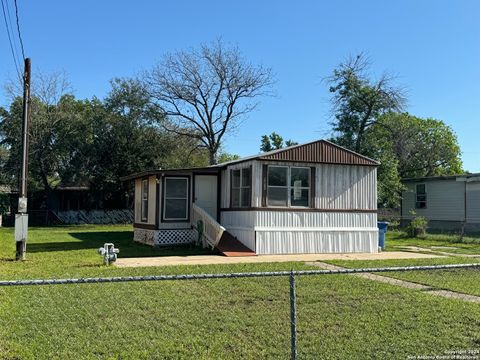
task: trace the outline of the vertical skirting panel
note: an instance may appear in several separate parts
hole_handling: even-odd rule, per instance
[[[306,253],[374,253],[378,252],[378,231],[297,231],[293,232],[285,231],[270,231],[256,231],[256,254],[283,254]]]

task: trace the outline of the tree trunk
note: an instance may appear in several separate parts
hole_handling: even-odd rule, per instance
[[[209,164],[211,165],[215,165],[217,164],[216,151],[215,151],[211,149],[209,149]]]

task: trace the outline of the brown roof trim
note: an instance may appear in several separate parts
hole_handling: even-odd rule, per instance
[[[213,167],[202,167],[204,168],[198,167],[200,168],[191,168],[169,169],[154,169],[128,175],[120,178],[120,181],[124,182],[126,181],[133,180],[139,178],[151,176],[156,176],[164,174],[167,175],[190,172],[194,174],[200,173],[203,174],[217,174],[221,168]]]
[[[219,164],[214,166],[223,168],[232,165],[254,160],[284,161],[289,162],[318,163],[346,165],[379,166],[380,162],[333,143],[327,140],[318,140],[310,142],[292,146],[263,153]]]
[[[258,159],[267,160],[292,161],[296,162],[317,163],[339,164],[352,165],[357,165],[378,166],[379,162],[340,146],[326,140],[320,140],[302,145],[286,148],[273,153],[262,154]]]

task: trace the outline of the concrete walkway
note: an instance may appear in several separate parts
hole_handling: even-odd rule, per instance
[[[379,260],[402,259],[438,258],[443,257],[436,255],[396,251],[398,252],[382,252],[374,254],[368,253],[334,254],[306,254],[284,255],[264,255],[244,257],[227,257],[219,255],[176,256],[154,257],[132,258],[119,258],[115,264],[119,267],[138,267],[161,266],[196,265],[230,264],[245,263],[261,263],[284,262],[309,262],[335,260]]]
[[[385,283],[410,289],[420,290],[429,294],[447,298],[452,298],[475,303],[480,303],[480,297],[478,296],[466,294],[448,290],[438,289],[431,286],[398,279],[386,276],[379,275],[375,273],[359,273],[357,274],[349,274],[349,275],[363,278],[379,282]],[[346,268],[322,262],[308,262],[307,264],[320,267],[321,269],[334,270],[341,270]]]
[[[480,254],[472,254],[454,253],[446,251],[444,251],[452,248],[450,247],[437,246],[433,246],[430,248],[426,248],[415,246],[403,246],[398,248],[408,251],[419,252],[429,252],[441,255],[449,256],[464,257],[468,257],[475,258],[480,257]]]

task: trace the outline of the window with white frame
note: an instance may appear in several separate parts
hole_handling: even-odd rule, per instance
[[[423,182],[423,184],[416,184],[416,203],[415,207],[418,209],[422,209],[427,207],[427,201],[426,186]]]
[[[143,181],[142,179],[141,196],[141,220],[144,222],[148,221],[148,196],[149,184],[148,179],[144,179]]]
[[[188,211],[188,182],[189,184],[188,178],[178,177],[165,177],[164,180],[163,203],[163,219],[172,221],[179,220],[188,220],[189,216]]]
[[[278,207],[310,207],[310,173],[311,169],[307,167],[281,166],[268,166],[267,173],[267,206]]]
[[[232,178],[231,183],[231,208],[247,207],[251,207],[251,167],[246,168],[231,170],[231,174]]]

